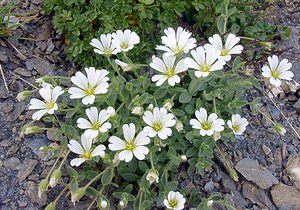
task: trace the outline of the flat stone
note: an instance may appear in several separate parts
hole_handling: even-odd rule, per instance
[[[262,149],[265,154],[265,155],[269,155],[271,153],[271,149],[267,146],[264,144],[262,145]]]
[[[272,199],[275,204],[279,209],[294,210],[299,210],[300,208],[300,193],[295,187],[286,185],[281,183],[272,187],[271,192]]]
[[[32,138],[32,137],[25,140],[27,146],[31,148],[32,152],[36,155],[41,159],[45,161],[51,159],[53,156],[51,152],[44,153],[39,149],[44,146],[48,146],[50,143],[49,139],[48,139],[44,137],[40,137]]]
[[[15,157],[10,157],[12,158],[3,161],[3,166],[10,169],[11,170],[16,170],[17,168],[21,163],[19,159]]]
[[[242,193],[244,197],[252,201],[252,203],[258,204],[262,209],[272,209],[272,203],[265,191],[259,188],[255,185],[247,181],[243,184],[242,189]]]
[[[46,205],[47,203],[47,197],[46,193],[43,193],[40,199],[38,196],[38,186],[35,182],[31,181],[28,181],[27,184],[26,193],[31,200],[33,202],[38,203],[40,207]]]
[[[38,162],[37,160],[29,159],[25,159],[18,172],[17,177],[20,184],[22,182],[31,174]]]
[[[300,99],[298,99],[298,100],[293,106],[297,112],[300,112]]]
[[[293,181],[297,182],[296,185],[299,186],[300,184],[300,155],[298,154],[296,155],[291,155],[289,156],[286,168],[288,173],[293,180]]]
[[[25,77],[31,77],[32,76],[30,71],[29,71],[26,69],[18,67],[18,68],[15,69],[14,72],[15,73]]]
[[[25,63],[27,69],[29,70],[33,70],[33,69],[37,71],[38,72],[40,76],[47,75],[51,75],[53,74],[53,70],[49,61],[41,58],[34,58],[27,60]]]
[[[251,181],[258,185],[261,189],[266,189],[274,185],[274,184],[278,184],[279,182],[272,174],[272,173],[265,169],[262,169],[257,161],[249,158],[244,158],[235,165],[236,170],[242,174],[248,181]]]
[[[16,120],[17,118],[18,120],[18,118],[25,109],[26,107],[26,103],[24,102],[17,102],[19,103],[15,103],[13,111],[8,115],[7,120],[8,121],[12,122]]]

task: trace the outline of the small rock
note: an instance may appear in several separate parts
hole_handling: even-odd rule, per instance
[[[298,154],[296,155],[290,155],[288,159],[287,166],[286,168],[288,173],[295,182],[298,182],[299,186],[300,184],[300,155]]]
[[[4,84],[0,84],[0,99],[5,99],[9,97],[9,94]]]
[[[41,159],[45,161],[46,160],[48,160],[53,157],[52,153],[50,151],[46,153],[44,153],[39,149],[44,146],[48,146],[50,142],[47,138],[39,137],[37,138],[30,138],[26,139],[26,145],[30,147],[35,155],[36,155]]]
[[[300,193],[295,187],[286,185],[281,183],[272,187],[271,192],[272,199],[275,204],[279,209],[298,210],[300,209]]]
[[[39,204],[39,206],[43,206],[47,204],[47,197],[46,193],[43,193],[41,198],[38,197],[38,186],[35,182],[31,181],[28,181],[27,184],[26,192],[28,196],[31,200],[31,201]]]
[[[31,173],[34,169],[36,165],[38,162],[37,160],[29,159],[25,159],[22,165],[19,170],[18,174],[17,175],[19,183],[20,183],[26,179]]]
[[[6,156],[10,156],[16,153],[19,149],[19,144],[15,144],[11,146],[8,150],[6,154]]]
[[[8,115],[7,120],[8,121],[12,122],[16,120],[17,118],[18,120],[18,118],[25,109],[26,107],[26,103],[24,102],[18,102],[20,103],[15,103],[14,106],[14,108],[12,112]]]
[[[8,61],[8,57],[5,53],[4,51],[0,51],[0,61],[4,63],[7,63]]]
[[[19,205],[19,207],[23,208],[27,206],[28,205],[26,201],[18,201]]]
[[[31,77],[31,72],[23,68],[19,67],[15,69],[14,72],[15,73],[25,77]]]
[[[204,191],[207,192],[212,192],[214,188],[214,184],[211,180],[210,182],[207,182],[204,187]]]
[[[279,182],[268,170],[262,169],[260,167],[259,163],[255,160],[248,158],[244,158],[235,165],[236,170],[242,174],[248,181],[252,181],[253,182],[263,189],[266,189],[270,187],[275,184],[278,184]]]
[[[266,156],[270,154],[271,153],[271,149],[267,146],[264,144],[262,145],[262,149]]]
[[[3,166],[10,169],[11,170],[15,170],[17,169],[17,165],[18,167],[21,163],[19,159],[15,157],[13,157],[9,159],[3,161]]]
[[[282,159],[281,148],[277,148],[275,151],[274,155],[274,159],[275,161],[274,162],[276,166],[281,167],[282,165]]]
[[[298,99],[298,100],[293,106],[297,112],[300,112],[300,99]]]
[[[262,209],[272,209],[272,204],[270,200],[265,191],[259,188],[255,185],[247,181],[243,184],[242,190],[243,196],[248,199],[252,201],[252,203],[258,204]]]
[[[41,75],[39,76],[47,75],[51,75],[53,74],[53,70],[51,65],[50,62],[41,58],[31,58],[33,59],[28,59],[25,63],[26,67],[28,70],[32,70],[34,69]]]
[[[189,193],[192,192],[193,189],[195,189],[195,184],[194,186],[193,182],[189,182],[184,188],[188,194]]]

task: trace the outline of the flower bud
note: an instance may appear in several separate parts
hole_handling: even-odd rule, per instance
[[[154,105],[153,104],[149,104],[149,105],[146,110],[151,111],[153,111]]]
[[[211,207],[213,203],[213,200],[208,200],[207,203],[207,207]]]
[[[100,207],[103,209],[105,209],[108,205],[107,201],[103,200],[102,200],[100,204]]]
[[[56,208],[56,207],[55,203],[52,202],[50,203],[46,206],[45,210],[55,210]]]
[[[56,169],[52,174],[51,179],[50,177],[49,185],[51,188],[55,187],[58,182],[60,182],[61,178],[61,173],[60,169]]]
[[[259,42],[259,44],[263,47],[268,50],[271,50],[272,46],[272,42]]]
[[[117,59],[116,58],[115,63],[120,66],[123,70],[125,72],[132,70],[135,66],[134,64],[128,64]]]
[[[110,117],[114,117],[116,114],[116,112],[114,108],[110,106],[106,109],[108,110],[106,110]]]
[[[143,115],[144,109],[143,111],[143,107],[139,106],[137,106],[133,108],[132,113],[132,114],[139,115]]]
[[[284,136],[286,132],[286,129],[280,124],[275,124],[274,127],[277,132],[282,136]]]
[[[176,129],[179,133],[182,129],[183,131],[183,125],[181,121],[179,120],[177,120],[175,126]]]
[[[29,126],[31,127],[26,127],[24,131],[24,134],[27,135],[37,133],[41,131],[41,129],[37,126]]]
[[[217,140],[221,139],[221,133],[216,131],[215,131],[213,135],[214,142],[215,141],[219,141]]]
[[[120,154],[116,153],[112,162],[113,162],[113,164],[116,168],[118,166],[120,162],[119,155]]]
[[[180,159],[182,162],[186,162],[187,160],[187,159],[186,155],[182,155],[181,154]]]
[[[22,101],[31,96],[31,91],[23,91],[19,93],[18,93],[17,97],[16,97],[19,102]]]
[[[44,82],[44,80],[42,76],[41,78],[37,78],[35,81],[35,83],[36,83],[40,84]]]
[[[120,209],[123,209],[127,207],[127,201],[126,200],[122,200],[118,203],[120,204],[118,205]]]
[[[39,183],[38,192],[38,197],[41,198],[43,193],[47,190],[48,186],[48,179],[44,179]]]
[[[163,105],[164,108],[168,110],[172,110],[171,109],[174,105],[174,104],[173,100],[169,99],[165,100],[165,101]]]
[[[150,185],[155,182],[158,183],[159,181],[159,174],[157,170],[153,169],[151,169],[148,173],[146,177],[146,180],[149,181]]]
[[[75,207],[76,200],[77,201],[78,201],[84,196],[86,189],[87,188],[81,187],[83,188],[78,188],[75,192],[71,193],[71,200],[73,203]]]
[[[41,148],[40,146],[40,151],[44,153],[46,153],[48,151],[48,147],[46,146],[42,146]]]

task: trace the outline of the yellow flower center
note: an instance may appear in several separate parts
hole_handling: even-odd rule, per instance
[[[135,141],[129,141],[131,142],[127,142],[126,145],[125,150],[133,151],[136,147],[135,143],[133,142]]]
[[[105,55],[111,55],[112,54],[112,50],[109,48],[105,48],[107,49],[103,49],[105,50],[103,51]]]
[[[80,155],[80,158],[85,158],[83,159],[91,160],[92,158],[92,156],[90,152],[88,151],[84,152],[86,153]]]
[[[157,122],[153,124],[152,128],[156,131],[157,131],[157,132],[161,130],[163,126],[162,127],[162,123],[158,122]]]
[[[271,72],[272,77],[277,78],[281,77],[280,76],[280,72],[276,69],[272,69]]]
[[[102,125],[98,122],[96,122],[92,125],[92,129],[96,130],[100,130],[99,129],[101,126]]]
[[[201,71],[204,72],[209,72],[211,67],[211,66],[207,64],[203,64],[205,65],[201,66]]]
[[[213,123],[206,121],[201,124],[201,125],[204,130],[210,130],[212,128],[212,124]]]
[[[221,56],[225,56],[229,54],[229,51],[226,49],[222,49],[221,54]]]
[[[173,199],[169,201],[169,204],[171,208],[176,208],[177,206],[177,202],[178,204],[177,200]]]
[[[124,43],[121,43],[120,47],[123,49],[125,49],[129,47],[127,43],[123,42]]]
[[[49,108],[49,110],[53,108],[55,104],[55,102],[54,101],[50,101],[46,103],[47,107],[48,110]]]
[[[169,78],[175,75],[175,68],[173,68],[171,69],[165,73],[168,78]]]
[[[233,131],[238,132],[240,130],[240,126],[236,124],[235,123],[232,127]]]
[[[91,87],[89,83],[88,86],[88,87],[85,91],[86,95],[90,96],[95,94],[95,87]]]

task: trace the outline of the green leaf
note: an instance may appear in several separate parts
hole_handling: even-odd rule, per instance
[[[111,168],[107,168],[101,177],[101,181],[102,185],[106,185],[110,184],[111,180],[112,182],[113,174],[113,169]]]
[[[182,103],[189,103],[191,101],[192,97],[188,92],[184,92],[180,94],[179,98],[179,102]]]
[[[167,92],[167,88],[161,88],[157,89],[154,93],[154,97],[157,99],[159,99],[165,96]]]
[[[216,22],[218,30],[220,34],[224,34],[225,33],[224,28],[224,23],[225,25],[224,20],[222,16],[223,15],[221,15],[217,17]]]

